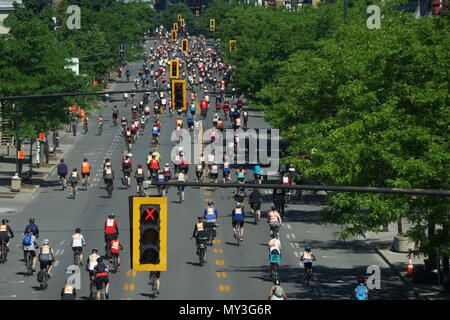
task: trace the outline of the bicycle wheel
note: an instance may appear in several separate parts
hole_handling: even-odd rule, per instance
[[[33,272],[32,265],[32,261],[31,256],[28,252],[26,258],[27,274],[29,276],[31,276]]]
[[[113,272],[115,273],[117,272],[118,264],[118,259],[117,255],[114,255],[113,260]]]
[[[156,296],[157,287],[156,282],[156,277],[154,273],[152,276],[152,281],[151,279],[152,285],[152,296],[155,300]]]
[[[199,250],[199,260],[200,266],[203,266],[204,262],[204,250],[205,249],[201,248]]]
[[[240,229],[239,224],[236,228],[236,234],[237,244],[239,247],[240,243]]]

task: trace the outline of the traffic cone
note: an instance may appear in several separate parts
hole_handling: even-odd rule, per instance
[[[413,271],[413,266],[411,257],[409,257],[409,259],[407,273],[408,276],[412,275]]]

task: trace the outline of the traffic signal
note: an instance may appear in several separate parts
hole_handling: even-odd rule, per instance
[[[184,28],[184,19],[181,19],[180,22],[180,27]]]
[[[131,250],[131,269],[141,271],[165,271],[167,268],[167,198],[159,197],[129,197],[130,205],[130,222],[131,228],[130,232],[132,245]]]
[[[173,26],[173,30],[178,31],[178,23],[174,23]]]
[[[178,78],[179,76],[179,60],[170,60],[170,78]]]
[[[174,30],[171,31],[172,39],[174,41],[176,41],[177,32]]]
[[[188,41],[187,39],[183,39],[182,42],[182,51],[183,53],[187,53],[188,51]]]
[[[118,53],[119,58],[124,59],[125,59],[125,46],[122,42],[120,45],[119,43],[119,55]]]
[[[210,19],[210,31],[215,31],[215,19]]]
[[[237,49],[236,46],[236,42],[238,41],[234,40],[230,40],[229,43],[229,48],[230,52],[235,50]]]
[[[182,15],[180,14],[178,14],[178,21],[181,21],[182,19]]]
[[[186,98],[186,81],[184,80],[172,80],[172,86],[171,84],[172,92],[172,100],[173,108],[176,110],[185,110],[186,108],[185,102]]]

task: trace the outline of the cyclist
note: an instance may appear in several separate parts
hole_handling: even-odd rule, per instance
[[[156,284],[157,294],[160,294],[160,271],[150,271],[149,276],[149,284],[151,284],[151,280],[153,273],[155,276],[156,280]]]
[[[178,182],[186,182],[187,180],[185,173],[181,170],[180,171],[178,174],[177,179]],[[181,192],[182,200],[183,202],[184,200],[184,186],[179,186],[178,188],[178,192]]]
[[[230,163],[227,156],[225,154],[224,158],[223,169],[223,183],[227,182],[226,181],[226,180],[230,181],[231,180],[230,175],[231,168]]]
[[[272,237],[268,244],[269,248],[269,256],[270,254],[275,255],[280,255],[280,259],[281,257],[281,251],[282,247],[279,238],[274,232],[272,235]],[[272,267],[271,269],[271,277],[272,275]]]
[[[255,165],[254,170],[254,177],[255,183],[257,183],[261,184],[262,180],[262,171],[260,166],[259,165]]]
[[[276,207],[280,209],[280,214],[284,216],[285,198],[285,193],[284,189],[279,188],[275,188],[274,190],[273,188],[273,202],[276,206]]]
[[[126,129],[128,122],[125,116],[122,116],[121,121],[122,130],[122,134],[125,134],[126,130]]]
[[[137,125],[135,120],[131,125],[130,128],[133,140],[133,143],[135,143],[137,138]]]
[[[128,155],[126,155],[124,161],[123,159],[121,163],[122,167],[122,170],[125,177],[127,177],[128,186],[130,186],[131,182],[130,174],[132,170],[132,163]]]
[[[113,186],[114,172],[110,163],[109,161],[104,168],[103,173],[103,177],[105,185],[105,189],[110,184],[113,189]]]
[[[74,168],[72,172],[70,177],[71,191],[72,195],[74,195],[75,191],[78,191],[78,184],[79,178],[78,173],[76,168]]]
[[[57,168],[57,172],[60,178],[61,183],[65,186],[64,187],[66,186],[66,176],[68,172],[68,168],[66,164],[64,163],[64,159],[62,159],[61,158],[60,163]]]
[[[130,127],[128,126],[125,131],[125,139],[129,150],[131,150],[131,145],[133,138],[133,137]]]
[[[205,229],[202,216],[198,216],[198,222],[195,223],[193,234],[191,238],[195,237],[196,239],[197,255],[199,255],[199,251],[198,249],[199,243],[199,239],[202,238],[208,238],[208,236],[206,233],[206,229]],[[205,247],[203,261],[206,262],[206,249]]]
[[[304,251],[301,256],[300,261],[304,261],[304,272],[303,277],[304,275],[304,281],[306,278],[306,273],[308,270],[310,278],[312,275],[312,261],[314,261],[316,260],[315,256],[311,253],[311,249],[309,245],[307,244],[305,247]]]
[[[61,289],[61,300],[76,300],[76,290],[74,286],[71,284],[73,284],[71,279],[67,279],[66,282],[65,286]]]
[[[25,234],[23,238],[22,245],[24,256],[24,260],[26,264],[26,258],[28,251],[33,259],[32,268],[33,271],[36,271],[35,267],[36,263],[36,254],[35,249],[39,248],[36,238],[33,234],[32,230],[27,228],[25,231]]]
[[[115,238],[111,241],[111,254],[116,254],[118,258],[118,268],[120,268],[120,254],[119,250],[123,250],[123,247],[119,240],[118,241],[117,237],[113,237]]]
[[[104,123],[103,119],[101,115],[100,114],[97,120],[98,130],[100,135],[101,130],[103,129]]]
[[[179,117],[176,121],[176,126],[182,128],[183,126],[183,119],[181,119],[181,115],[179,113]],[[182,110],[177,110],[180,111]]]
[[[243,167],[240,167],[237,172],[237,179],[238,183],[244,183],[245,177],[245,173],[246,173]]]
[[[109,280],[108,276],[109,272],[108,266],[104,263],[102,258],[100,256],[97,260],[97,265],[93,268],[93,273],[95,280],[97,291],[97,300],[100,300],[100,295],[104,284],[106,287],[105,289],[106,299],[109,299]]]
[[[155,145],[159,143],[159,131],[156,120],[155,123],[152,129],[153,143],[154,145],[155,143]]]
[[[197,163],[196,168],[196,176],[197,182],[202,182],[204,171],[204,167],[202,163]]]
[[[82,251],[84,245],[86,245],[86,243],[82,234],[81,233],[81,229],[76,227],[75,234],[72,235],[72,247],[74,254],[74,264],[76,260],[76,256],[77,252],[79,252],[80,260],[80,265],[82,265],[83,254]]]
[[[204,209],[204,214],[203,218],[206,222],[206,224],[211,224],[215,225],[216,220],[218,217],[218,213],[217,208],[214,207],[214,203],[212,201],[208,201],[208,205],[207,208]],[[216,228],[215,226],[212,228],[213,232],[212,234],[213,238],[216,236]]]
[[[31,230],[33,234],[36,238],[36,239],[39,238],[39,229],[35,222],[34,218],[30,218],[29,220],[29,224],[26,227],[24,232],[24,236],[27,232],[26,231],[27,229]]]
[[[92,253],[88,258],[86,264],[86,271],[89,271],[90,285],[90,299],[94,298],[93,297],[93,292],[94,280],[95,280],[93,272],[95,267],[97,264],[97,259],[100,258],[100,255],[96,254],[98,253],[98,249],[94,248],[93,250],[92,248]]]
[[[278,211],[276,211],[276,206],[274,205],[271,206],[271,211],[268,212],[268,218],[267,222],[269,223],[271,234],[277,235],[275,234],[277,234],[282,222],[281,217]],[[272,231],[276,230],[276,233]]]
[[[128,68],[125,73],[125,74],[127,78],[127,83],[129,80],[130,74],[131,74]]]
[[[112,213],[110,213],[107,220],[105,222],[104,232],[105,246],[105,252],[108,253],[108,247],[113,239],[118,238],[119,233],[117,220],[114,219],[115,215]]]
[[[137,192],[139,195],[142,191],[142,184],[145,178],[144,171],[142,164],[138,164],[137,168],[135,172],[135,176],[137,184]]]
[[[218,181],[218,170],[219,172],[218,165],[215,163],[214,162],[211,166],[210,175],[211,181],[212,179],[214,183],[217,183]]]
[[[357,300],[369,300],[370,298],[370,294],[368,289],[366,285],[365,284],[365,280],[363,277],[359,277],[358,279],[357,286],[354,291],[352,295],[352,299]]]
[[[251,208],[252,214],[257,216],[257,221],[261,220],[260,219],[260,209],[262,202],[262,196],[258,189],[256,187],[251,194],[249,196],[249,203]]]
[[[248,122],[248,111],[246,110],[243,111],[243,116],[244,128],[247,128]]]
[[[291,179],[288,174],[288,172],[284,172],[284,173],[281,179],[281,184],[286,185],[291,185]],[[291,202],[290,201],[290,195],[291,193],[289,189],[288,190],[284,192],[287,193],[287,203]]]
[[[269,294],[269,300],[287,300],[287,298],[285,292],[280,285],[280,281],[277,279],[275,279],[274,283],[271,288]]]
[[[244,223],[244,211],[240,202],[236,203],[235,209],[232,210],[232,224],[234,233],[234,237],[237,238],[239,237],[240,240],[243,241],[244,227],[243,229]],[[240,233],[238,236],[236,233],[236,226],[238,222],[240,226]]]
[[[42,271],[47,267],[48,267],[48,271],[49,279],[51,278],[51,272],[53,265],[52,266],[54,259],[54,252],[52,248],[50,247],[48,238],[43,241],[38,255],[40,263],[40,270]]]
[[[119,111],[117,106],[116,104],[113,108],[112,112],[112,116],[114,124],[115,125],[117,125],[119,115]]]
[[[194,126],[194,119],[191,113],[190,115],[189,113],[187,121],[188,127],[189,130],[193,130]]]
[[[150,171],[150,176],[152,180],[153,182],[157,176],[160,165],[160,163],[156,158],[156,156],[152,154],[152,158],[149,163]]]
[[[90,183],[90,163],[89,163],[87,158],[84,158],[83,162],[81,166],[82,178],[82,183],[85,184],[89,185]]]

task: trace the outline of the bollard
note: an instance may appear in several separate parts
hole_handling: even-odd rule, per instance
[[[21,180],[18,173],[14,173],[16,174],[11,178],[11,191],[14,192],[19,192],[21,188]]]

